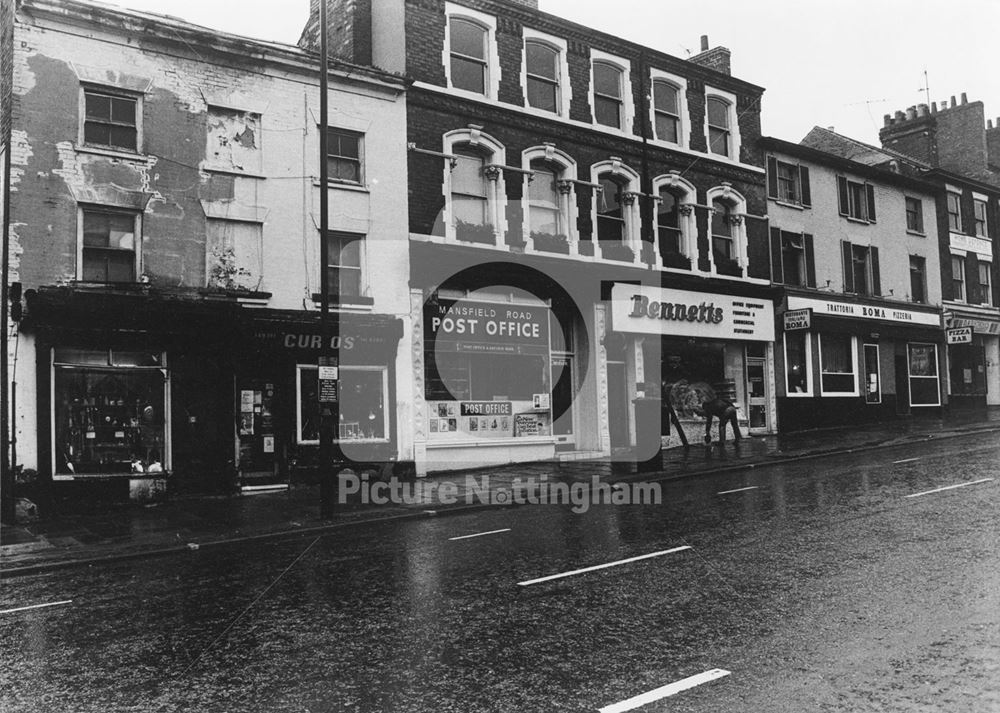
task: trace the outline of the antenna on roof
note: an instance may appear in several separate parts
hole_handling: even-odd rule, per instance
[[[926,102],[928,106],[931,104],[930,98],[929,85],[928,73],[925,66],[924,73],[924,87],[919,91],[924,91],[926,96]]]

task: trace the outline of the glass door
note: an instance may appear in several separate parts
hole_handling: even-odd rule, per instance
[[[553,427],[552,432],[556,439],[557,447],[562,444],[571,444],[575,443],[574,430],[573,407],[573,366],[572,357],[568,355],[552,355],[552,382],[554,386],[552,392],[552,407]]]
[[[749,429],[751,433],[768,433],[768,392],[766,374],[766,364],[764,344],[752,346],[748,345],[746,351],[746,366],[747,384]]]

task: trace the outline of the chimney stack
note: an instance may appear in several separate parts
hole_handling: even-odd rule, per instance
[[[700,53],[690,58],[691,62],[714,70],[727,75],[731,75],[731,53],[729,49],[721,46],[709,49],[709,40],[708,35],[701,35],[700,42],[701,49]]]
[[[709,40],[708,35],[702,35],[700,41],[700,52],[706,52],[709,48]]]

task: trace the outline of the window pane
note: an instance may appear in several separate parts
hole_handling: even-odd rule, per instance
[[[108,278],[108,282],[130,282],[134,281],[134,253],[122,251],[107,252]]]
[[[557,51],[546,45],[536,42],[526,42],[526,51],[527,73],[547,78],[553,81],[557,80],[557,59],[558,55]]]
[[[358,159],[360,157],[359,150],[360,141],[358,136],[336,131],[328,131],[328,150],[330,154]]]
[[[485,94],[485,65],[475,61],[453,56],[451,62],[451,79],[454,87],[478,93]]]
[[[349,181],[356,183],[360,182],[360,166],[358,162],[349,159],[335,158],[328,158],[328,170],[329,178],[339,180]]]
[[[88,122],[84,128],[84,141],[89,144],[94,144],[106,146],[111,145],[111,126],[102,124],[95,124]]]
[[[133,99],[119,97],[115,97],[111,99],[111,119],[116,122],[121,122],[133,125],[136,123],[136,101]]]
[[[664,114],[658,113],[655,115],[656,123],[656,137],[661,140],[677,143],[678,139],[677,121],[674,117]]]
[[[476,225],[483,225],[487,224],[486,200],[472,197],[462,196],[453,196],[453,211],[455,220]]]
[[[709,148],[710,152],[718,155],[729,156],[729,132],[721,129],[710,128],[709,133]]]
[[[137,146],[137,134],[135,128],[122,126],[110,126],[108,135],[109,135],[108,145],[119,148],[124,148],[134,150]]]
[[[654,85],[654,108],[658,111],[665,112],[674,115],[678,115],[678,102],[677,89],[672,85],[662,82],[656,82]]]
[[[729,211],[728,206],[720,201],[717,200],[713,202],[713,209],[711,217],[711,231],[713,235],[722,236],[732,236],[732,227],[729,221]]]
[[[558,112],[557,95],[557,85],[546,81],[537,79],[529,76],[527,80],[527,88],[528,102],[531,107],[553,112]]]
[[[803,250],[801,246],[801,236],[797,236],[782,234],[782,254],[783,280],[785,284],[794,285],[801,285],[805,283],[802,279],[803,271]]]
[[[456,152],[457,161],[451,173],[452,192],[468,195],[486,197],[486,180],[484,174],[485,159],[477,155],[471,155],[460,152]]]
[[[451,52],[486,60],[485,48],[486,29],[480,26],[458,18],[452,18],[450,23],[451,35]]]
[[[733,260],[732,240],[728,238],[717,236],[713,236],[713,252],[715,261],[718,262],[721,260]]]
[[[330,267],[328,275],[329,284],[331,292],[336,291],[340,296],[351,297],[361,296],[361,270],[347,267],[341,268]]]
[[[86,95],[86,117],[107,120],[111,120],[111,97],[103,95],[93,94],[88,92]]]
[[[621,81],[622,71],[618,68],[605,63],[594,63],[594,72],[595,92],[608,96],[620,99],[622,94],[621,85]]]
[[[853,373],[853,359],[851,351],[851,338],[846,335],[823,334],[821,338],[821,363],[823,372],[846,373]]]
[[[621,128],[620,113],[620,102],[616,100],[602,97],[595,97],[595,120],[599,124],[616,128]]]
[[[104,247],[108,247],[109,219],[109,215],[104,213],[84,212],[83,217],[84,246]]]
[[[558,204],[558,195],[555,183],[556,177],[554,172],[533,165],[534,177],[529,183],[529,199],[532,205],[553,208]]]
[[[622,213],[619,197],[620,187],[614,180],[606,177],[601,177],[599,181],[601,188],[598,198],[598,214],[610,215],[621,217]]]
[[[725,102],[716,98],[709,98],[707,104],[709,125],[717,127],[729,128],[729,105]]]

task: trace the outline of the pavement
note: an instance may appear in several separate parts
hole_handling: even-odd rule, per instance
[[[223,546],[238,542],[300,536],[380,521],[434,517],[518,504],[529,494],[560,483],[593,485],[595,477],[602,483],[670,480],[799,461],[930,440],[955,438],[973,433],[1000,432],[1000,409],[992,408],[986,416],[953,416],[943,419],[917,418],[896,422],[745,438],[741,442],[669,449],[654,469],[640,473],[634,465],[610,459],[519,464],[434,475],[410,484],[400,484],[391,504],[362,503],[360,495],[351,495],[345,504],[337,504],[333,518],[320,519],[318,486],[295,484],[285,490],[247,495],[174,497],[154,506],[105,503],[61,503],[49,517],[32,523],[2,527],[0,542],[0,577],[11,577],[71,566],[83,566],[108,560],[142,557]]]

